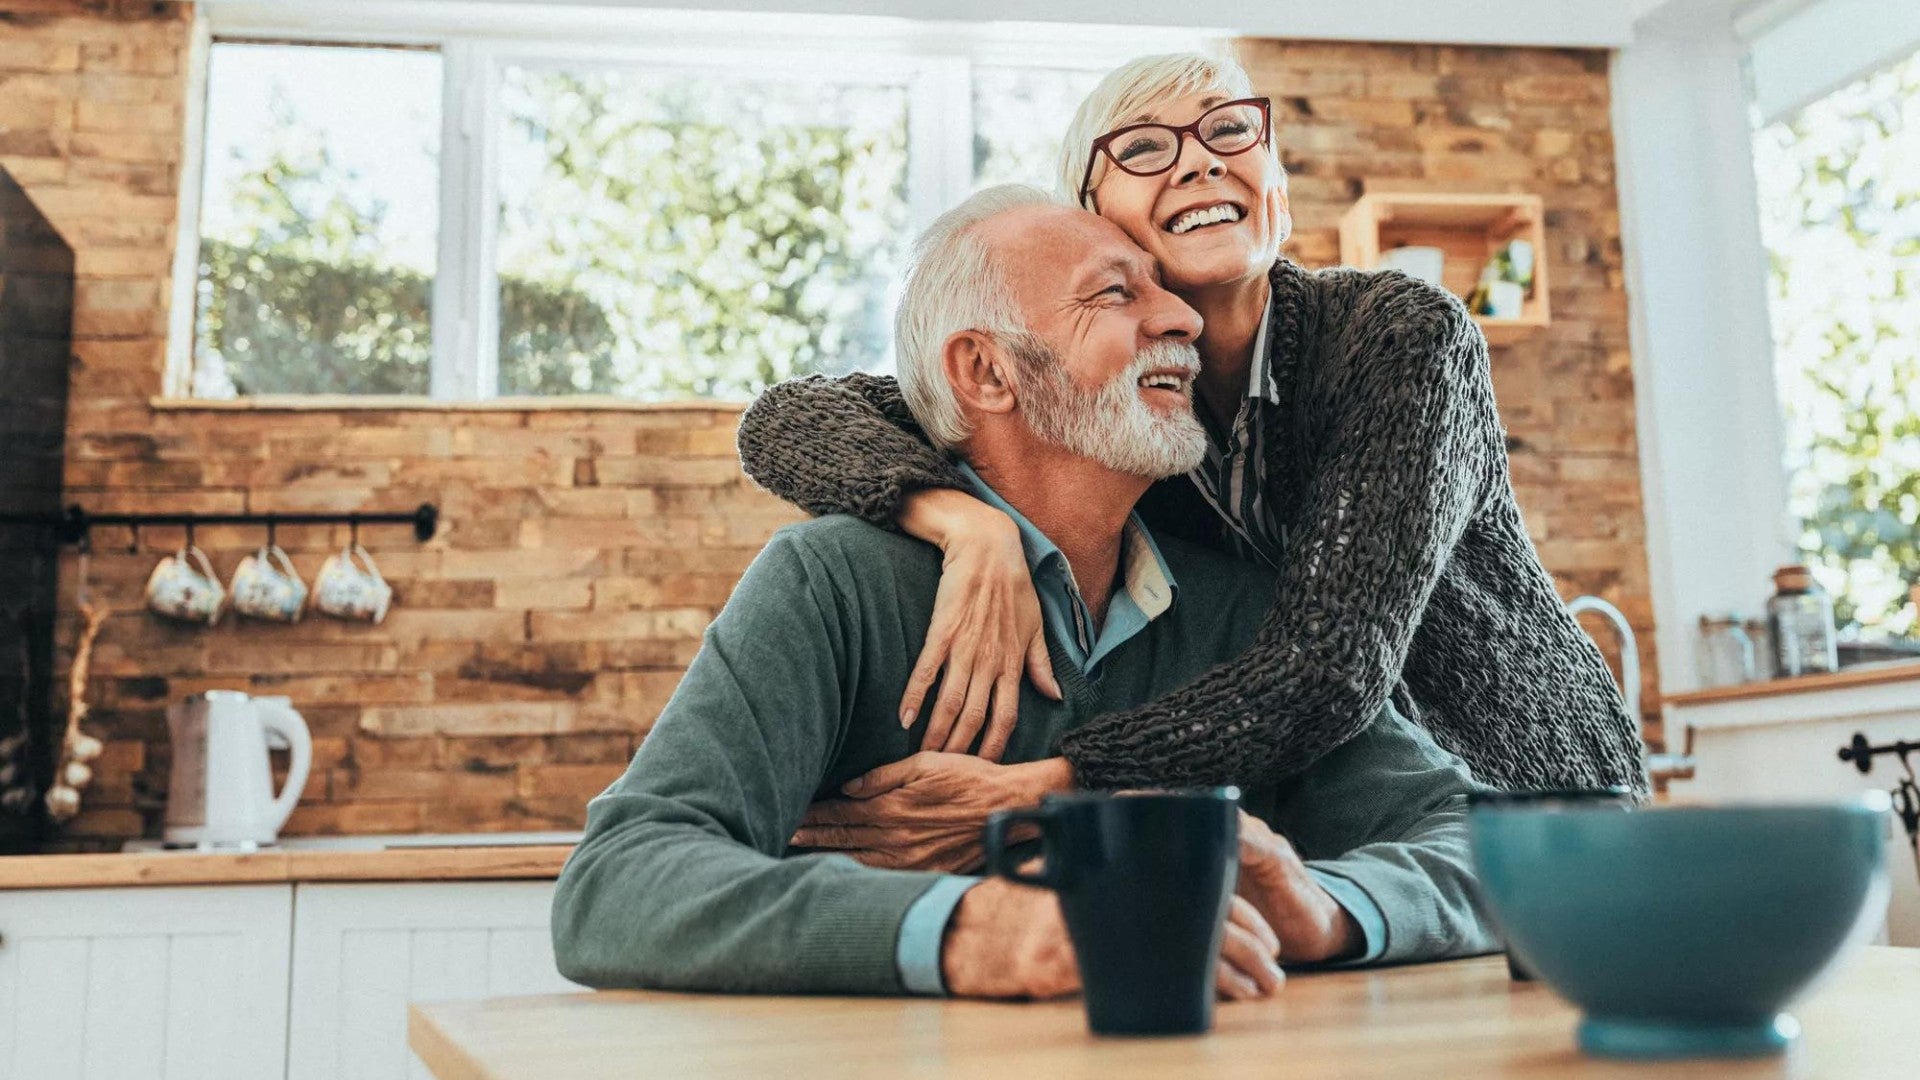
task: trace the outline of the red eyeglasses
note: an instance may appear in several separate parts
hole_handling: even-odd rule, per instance
[[[1094,139],[1077,199],[1084,207],[1095,166],[1102,153],[1119,169],[1136,176],[1158,175],[1172,168],[1179,159],[1186,136],[1191,135],[1216,156],[1234,156],[1261,144],[1271,146],[1271,100],[1266,97],[1253,97],[1225,102],[1210,108],[1194,122],[1180,126],[1152,123],[1128,125]]]

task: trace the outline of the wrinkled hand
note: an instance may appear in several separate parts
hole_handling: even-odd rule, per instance
[[[1278,956],[1284,961],[1321,962],[1358,953],[1365,940],[1351,915],[1313,878],[1289,841],[1274,832],[1265,822],[1242,811],[1240,815],[1240,868],[1236,892],[1252,904],[1278,935]]]
[[[1022,670],[1040,691],[1058,700],[1063,696],[1052,672],[1039,605],[1016,526],[1005,514],[970,499],[965,525],[943,535],[944,561],[929,632],[900,703],[900,724],[910,728],[923,710],[929,690],[938,678],[942,684],[921,743],[921,750],[966,753],[985,727],[979,755],[989,761],[999,761],[1016,725]]]
[[[1071,788],[1071,769],[1063,759],[1004,766],[964,754],[921,752],[901,761],[884,765],[842,786],[847,798],[818,802],[809,807],[791,842],[795,846],[841,851],[868,865],[882,868],[958,872],[976,869],[984,863],[981,829],[991,812],[1035,804],[1046,792]],[[1032,838],[1032,826],[1018,826],[1010,834],[1016,842]]]
[[[1074,992],[1080,988],[1079,971],[1057,899],[1051,892],[992,877],[968,891],[955,911],[942,948],[942,973],[948,991],[956,996],[1046,999]],[[1216,992],[1225,1000],[1243,1000],[1270,996],[1281,988],[1285,978],[1274,959],[1279,939],[1251,903],[1236,895],[1228,911],[1220,960],[1216,972]]]

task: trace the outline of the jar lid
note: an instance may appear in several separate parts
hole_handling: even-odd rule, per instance
[[[1815,583],[1811,570],[1805,564],[1793,564],[1778,568],[1772,577],[1777,590],[1794,592],[1809,591],[1814,587]]]

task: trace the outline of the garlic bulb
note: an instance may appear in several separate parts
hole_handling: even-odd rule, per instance
[[[77,731],[69,740],[68,750],[72,760],[78,762],[89,762],[98,758],[105,747],[100,739]]]
[[[89,766],[77,760],[71,760],[65,766],[61,775],[65,784],[75,789],[83,788],[92,780],[93,772]]]
[[[78,791],[72,787],[63,784],[55,786],[48,790],[45,796],[45,804],[50,815],[57,821],[65,821],[77,814],[80,808],[80,796]]]

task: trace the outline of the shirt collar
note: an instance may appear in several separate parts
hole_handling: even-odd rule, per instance
[[[1122,550],[1122,579],[1124,591],[1149,622],[1171,608],[1177,590],[1177,585],[1154,539],[1136,513],[1129,513]],[[1064,555],[1055,543],[1001,496],[964,461],[957,466],[973,485],[983,501],[1009,515],[1019,532],[1030,573],[1036,575],[1055,558],[1070,573]]]
[[[1263,398],[1270,403],[1279,403],[1279,389],[1268,354],[1270,329],[1274,313],[1274,298],[1271,289],[1255,340],[1249,366],[1249,384],[1247,395],[1248,399]]]

